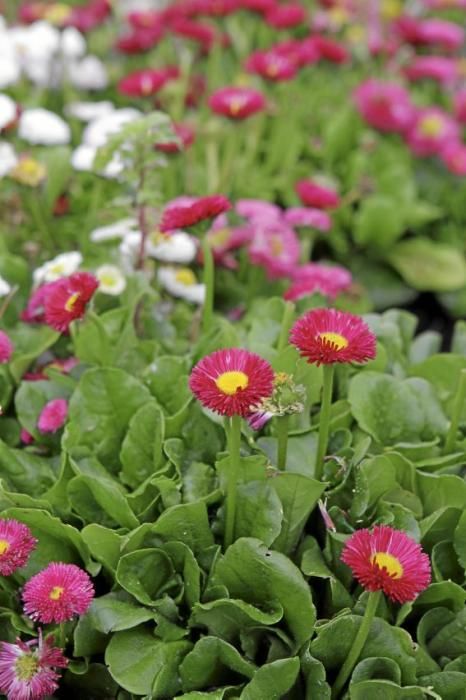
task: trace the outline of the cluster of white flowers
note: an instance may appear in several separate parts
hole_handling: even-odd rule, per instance
[[[0,89],[16,84],[23,75],[39,87],[59,87],[66,78],[78,89],[97,90],[105,88],[108,83],[107,71],[101,60],[95,56],[85,55],[87,49],[86,40],[80,32],[73,27],[66,27],[63,31],[43,20],[27,25],[8,27],[0,16]]]

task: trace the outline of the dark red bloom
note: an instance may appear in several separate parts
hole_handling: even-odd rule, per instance
[[[161,27],[155,26],[157,27],[139,28],[134,30],[118,38],[115,45],[120,52],[131,55],[146,52],[153,48],[162,37],[163,35],[163,31]]]
[[[185,206],[168,206],[163,214],[160,229],[162,232],[192,227],[201,222],[209,220],[231,209],[231,203],[228,198],[222,195],[210,195],[212,196],[201,197],[197,199],[192,203]]]
[[[278,5],[268,11],[265,17],[266,22],[271,26],[277,29],[288,29],[299,25],[305,22],[306,18],[306,12],[303,6],[294,2]]]
[[[170,23],[170,29],[175,34],[199,43],[204,50],[209,50],[212,45],[215,41],[217,36],[217,32],[212,26],[194,21],[187,18],[180,17]]]
[[[242,120],[264,109],[266,104],[265,98],[262,93],[252,88],[244,87],[224,87],[214,92],[209,99],[209,106],[215,113],[220,114],[234,120]]]
[[[292,79],[297,74],[297,65],[294,60],[272,49],[268,51],[258,51],[252,54],[246,61],[246,68],[248,72],[257,74],[269,80],[276,81],[283,81]]]
[[[149,69],[144,69],[130,74],[121,79],[118,84],[118,89],[120,93],[130,96],[137,97],[146,97],[156,94],[169,80],[176,79],[179,75],[179,69],[175,66],[168,66],[159,70]]]
[[[241,4],[242,8],[247,10],[261,14],[265,14],[271,11],[278,6],[277,0],[241,0]]]
[[[98,287],[98,280],[91,274],[84,272],[80,272],[74,274],[69,277],[60,279],[50,284],[48,292],[45,296],[44,303],[45,322],[54,329],[61,332],[67,332],[72,321],[80,318],[84,315],[87,304],[91,299]]]
[[[301,200],[306,206],[313,207],[320,209],[330,209],[338,207],[340,203],[340,198],[337,192],[328,186],[324,186],[313,180],[302,180],[295,184],[295,189]]]
[[[313,36],[309,41],[312,41],[319,53],[320,57],[336,64],[345,63],[349,60],[350,56],[346,47],[332,39],[319,35]]]
[[[154,10],[141,10],[130,12],[127,16],[127,20],[131,26],[137,29],[161,29],[163,25],[163,16],[161,12]]]

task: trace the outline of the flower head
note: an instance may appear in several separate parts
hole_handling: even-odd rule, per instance
[[[302,180],[296,183],[295,189],[298,195],[304,204],[309,207],[315,207],[319,209],[329,209],[338,207],[340,203],[340,198],[337,192],[330,186],[322,184],[316,180]]]
[[[173,296],[184,299],[192,303],[202,305],[205,300],[205,284],[199,283],[195,274],[189,267],[181,267],[163,266],[158,269],[157,277],[160,284]]]
[[[14,348],[12,341],[9,337],[4,331],[0,331],[0,365],[8,362],[13,352]]]
[[[74,274],[69,277],[60,279],[50,285],[44,300],[45,322],[50,326],[56,330],[62,332],[67,332],[72,321],[83,317],[87,305],[97,289],[99,285],[98,280],[91,274],[83,272]]]
[[[37,540],[33,536],[29,528],[19,521],[11,519],[0,519],[0,574],[7,577],[26,564],[31,553],[37,544]]]
[[[174,132],[178,139],[178,141],[174,141],[162,143],[157,143],[155,147],[159,151],[169,154],[175,154],[187,149],[194,142],[196,134],[194,128],[188,124],[179,123],[173,125]]]
[[[63,655],[61,649],[53,647],[53,638],[43,639],[41,630],[39,630],[39,638],[25,643],[19,639],[14,643],[2,642],[0,648],[0,691],[6,695],[7,700],[39,700],[47,696],[51,696],[58,687],[59,674],[55,672],[57,668],[65,668],[69,662]]]
[[[66,399],[61,398],[57,398],[46,403],[39,416],[37,426],[41,433],[54,433],[61,429],[66,421],[68,413],[68,403]]]
[[[431,575],[429,558],[415,541],[403,532],[384,525],[378,525],[371,531],[364,529],[357,531],[346,541],[341,558],[343,562],[351,568],[355,577],[363,587],[370,591],[382,590],[388,597],[397,602],[402,603],[414,600],[430,583]]]
[[[297,72],[297,64],[291,58],[281,54],[273,49],[266,51],[256,51],[247,59],[246,66],[247,71],[251,73],[260,75],[266,79],[273,81],[285,81],[294,78]]]
[[[210,196],[202,197],[191,199],[190,203],[187,202],[182,204],[175,203],[167,207],[163,214],[160,228],[161,232],[192,227],[201,222],[210,220],[227,211],[231,208],[231,204],[227,197],[220,195],[212,195]]]
[[[284,298],[290,301],[296,301],[312,294],[319,293],[331,299],[333,299],[343,292],[348,290],[352,283],[352,276],[350,272],[344,268],[339,266],[332,266],[316,263],[308,263],[297,269],[293,276],[293,283],[284,294]]]
[[[179,70],[174,66],[169,66],[158,70],[147,68],[130,74],[121,79],[118,85],[119,92],[125,95],[136,97],[148,97],[158,92],[170,80],[177,78],[179,74]]]
[[[460,141],[460,131],[458,125],[450,115],[441,109],[436,107],[432,107],[418,110],[416,117],[411,129],[407,131],[406,138],[408,144],[415,155],[420,156],[430,156],[438,154],[451,142],[456,142]]]
[[[354,97],[358,110],[367,123],[380,131],[389,132],[401,132],[410,126],[413,120],[415,111],[407,91],[399,85],[393,83],[369,79],[360,84],[354,92]]]
[[[332,309],[321,308],[309,311],[296,321],[290,332],[290,341],[310,363],[325,364],[354,362],[363,363],[376,357],[376,338],[361,318],[352,314]]]
[[[222,415],[231,416],[237,415],[245,417],[251,413],[251,409],[257,405],[265,398],[271,396],[273,389],[274,373],[270,364],[258,355],[242,349],[232,348],[217,351],[205,357],[196,365],[192,371],[189,382],[190,389],[204,406]]]
[[[234,120],[242,120],[264,109],[266,104],[265,99],[261,92],[249,87],[225,87],[215,91],[211,96],[209,100],[209,105],[213,112],[220,114]]]
[[[300,243],[295,231],[284,223],[277,224],[253,225],[253,234],[249,249],[249,255],[252,262],[263,267],[266,271],[269,279],[275,279],[291,275],[298,263],[300,252]]]
[[[60,623],[71,619],[76,615],[82,615],[86,613],[91,604],[94,597],[94,587],[88,574],[77,565],[58,562],[52,562],[44,569],[30,579],[25,585],[23,591],[24,612],[33,620],[48,624],[53,622]]]
[[[33,187],[39,186],[47,177],[47,171],[44,165],[32,157],[26,156],[22,156],[18,161],[14,168],[9,172],[9,176],[16,181],[21,184]]]
[[[106,264],[101,266],[97,269],[95,274],[99,284],[99,292],[112,296],[118,296],[126,289],[126,278],[120,269],[114,265]]]

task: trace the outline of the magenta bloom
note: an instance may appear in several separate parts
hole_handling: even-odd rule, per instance
[[[7,577],[26,564],[37,543],[30,530],[25,524],[13,519],[0,519],[0,574]]]
[[[26,445],[32,444],[34,442],[34,438],[26,429],[22,428],[20,432],[20,439],[23,444]]]
[[[322,232],[327,232],[330,230],[332,223],[331,219],[328,213],[316,208],[304,207],[291,207],[286,210],[284,214],[284,219],[286,223],[294,227],[314,228]]]
[[[264,267],[270,280],[289,276],[293,273],[299,260],[300,252],[300,246],[299,239],[293,229],[282,223],[278,224],[252,225],[253,234],[249,249],[249,256],[252,263]]]
[[[384,525],[378,525],[371,531],[364,529],[355,532],[347,540],[341,557],[342,561],[351,568],[354,576],[365,589],[371,591],[381,590],[394,601],[402,604],[413,600],[428,587],[431,579],[431,572],[429,558],[415,541],[403,532]]]
[[[222,415],[230,417],[236,415],[247,417],[258,404],[265,398],[271,396],[273,390],[274,372],[270,364],[258,355],[242,349],[232,348],[217,351],[203,358],[192,370],[189,382],[190,389],[196,397],[205,407]]]
[[[139,27],[119,37],[116,42],[115,47],[120,53],[131,55],[142,53],[148,51],[153,48],[162,37],[164,32],[162,28],[157,26],[144,28]]]
[[[296,183],[295,189],[302,202],[307,206],[322,209],[330,209],[338,207],[340,203],[340,198],[338,194],[333,188],[328,185],[321,184],[315,180],[302,180]]]
[[[452,173],[459,176],[466,176],[466,145],[456,142],[450,142],[441,152],[440,156],[447,169]]]
[[[241,226],[231,227],[228,223],[226,216],[222,214],[214,220],[211,228],[206,234],[209,240],[216,263],[233,270],[237,268],[237,261],[231,253],[251,241],[252,231],[249,226]]]
[[[293,283],[285,293],[284,298],[291,301],[296,301],[312,294],[319,293],[331,299],[333,299],[341,293],[348,290],[352,283],[352,276],[350,272],[344,268],[339,266],[331,266],[314,263],[307,263],[296,270],[293,276]]]
[[[247,71],[251,73],[257,74],[268,80],[275,81],[285,81],[294,78],[297,72],[297,66],[295,62],[288,57],[283,55],[272,49],[268,51],[256,51],[247,59],[246,66]]]
[[[170,80],[179,77],[179,69],[174,66],[170,66],[158,70],[147,68],[130,74],[121,79],[118,84],[118,91],[122,94],[134,97],[147,97],[155,94]]]
[[[395,22],[395,26],[398,32],[404,41],[416,45],[425,46],[434,45],[448,51],[454,51],[462,46],[465,35],[464,30],[456,23],[434,18],[420,20],[406,15],[399,18]]]
[[[312,42],[319,54],[320,58],[324,59],[337,64],[342,64],[348,62],[350,58],[349,53],[345,46],[330,38],[319,34],[312,37],[307,40],[308,42]]]
[[[43,300],[45,315],[45,323],[61,333],[67,332],[72,321],[83,317],[88,303],[93,296],[99,285],[98,281],[92,274],[84,272],[78,272],[54,282],[49,286]]]
[[[455,94],[454,99],[454,112],[456,120],[463,125],[466,125],[466,89],[462,89]]]
[[[13,343],[9,337],[4,331],[0,331],[0,364],[7,363],[9,361],[14,349]]]
[[[415,110],[410,100],[410,96],[406,90],[397,84],[369,79],[362,83],[354,92],[354,98],[359,112],[366,122],[371,126],[381,131],[388,132],[403,132],[410,126],[414,118]]]
[[[220,195],[213,195],[209,196],[189,199],[190,203],[169,204],[163,214],[160,229],[162,232],[188,228],[196,225],[201,222],[210,220],[227,211],[231,208],[231,204],[227,197]]]
[[[90,606],[94,597],[94,587],[88,574],[77,565],[58,562],[52,562],[44,569],[34,576],[25,584],[22,596],[24,604],[24,611],[31,619],[45,623],[60,623],[70,620],[76,615],[82,615],[86,613]]]
[[[51,696],[58,687],[59,675],[55,669],[67,667],[68,661],[63,655],[61,649],[54,647],[52,637],[44,640],[40,629],[38,639],[23,642],[19,638],[15,644],[4,642],[0,642],[0,690],[10,700],[40,700],[47,696]]]
[[[404,72],[408,79],[414,82],[425,79],[430,79],[439,82],[442,86],[447,86],[454,83],[459,78],[459,72],[458,63],[456,59],[440,56],[428,56],[424,55],[415,57],[408,66],[405,67]]]
[[[37,426],[40,432],[45,433],[54,433],[63,427],[66,421],[68,413],[68,403],[66,399],[61,398],[57,398],[46,403],[39,416]]]
[[[407,142],[414,154],[418,156],[431,156],[439,153],[451,142],[458,142],[460,138],[459,128],[457,124],[448,113],[437,107],[430,107],[432,108],[421,109],[417,112],[414,123],[405,136]]]
[[[209,99],[209,105],[213,112],[227,117],[233,120],[241,120],[253,115],[258,112],[262,111],[265,107],[266,102],[262,93],[252,88],[244,87],[224,87],[214,92]]]
[[[296,321],[290,332],[290,341],[299,351],[301,355],[310,363],[321,364],[348,363],[352,362],[363,363],[376,357],[376,338],[362,319],[352,314],[332,309],[321,308],[309,311]]]
[[[268,11],[265,16],[265,21],[271,26],[277,29],[285,29],[292,28],[304,23],[306,19],[306,12],[303,6],[295,2],[291,2],[289,3],[277,5]]]
[[[271,223],[275,224],[280,222],[282,217],[282,210],[276,205],[264,200],[252,199],[241,199],[236,202],[235,211],[241,216],[249,220],[253,223],[265,224]]]

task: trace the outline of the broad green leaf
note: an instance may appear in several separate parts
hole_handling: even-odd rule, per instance
[[[123,442],[120,457],[123,468],[122,473],[123,480],[131,486],[136,487],[155,472],[160,465],[163,457],[162,452],[162,445],[164,437],[164,417],[162,411],[155,401],[150,401],[142,406],[131,419],[126,436]]]
[[[283,510],[283,520],[280,533],[273,543],[273,549],[289,554],[295,549],[307,520],[325,489],[325,484],[303,475],[289,472],[278,472],[271,481],[271,483],[281,502]]]
[[[222,638],[233,643],[240,633],[249,628],[271,627],[283,618],[283,608],[277,603],[272,604],[266,609],[257,607],[238,599],[230,599],[221,599],[195,605],[193,609],[190,621],[194,626],[200,625],[207,628],[209,634]]]
[[[160,549],[145,549],[132,552],[123,556],[119,562],[115,578],[122,587],[144,605],[153,605],[173,579],[174,570],[170,558]]]
[[[280,700],[287,691],[289,691],[294,684],[298,675],[300,667],[300,663],[298,658],[292,658],[288,659],[281,659],[262,666],[257,670],[253,678],[244,688],[240,696],[240,700],[257,700],[257,698],[266,698],[269,700]]]
[[[95,629],[105,634],[133,628],[145,622],[153,619],[154,615],[152,611],[140,606],[134,604],[129,598],[126,594],[118,593],[109,593],[94,600],[87,614],[90,619],[92,624]]]
[[[216,637],[207,636],[199,640],[184,659],[180,667],[180,673],[182,684],[184,690],[195,690],[204,688],[225,685],[232,673],[240,675],[248,679],[252,678],[256,669],[255,665],[243,658],[234,646]]]
[[[272,485],[263,481],[252,481],[248,483],[239,485],[237,489],[237,498],[238,504],[235,517],[235,539],[242,537],[255,537],[261,540],[269,547],[280,533],[283,516],[282,504]]]
[[[205,504],[200,502],[195,503],[176,505],[164,511],[152,528],[153,533],[159,535],[166,541],[179,541],[183,542],[196,554],[215,543],[210,528]]]
[[[435,242],[425,237],[418,237],[399,242],[392,248],[388,257],[389,261],[406,282],[413,287],[421,291],[431,291],[444,292],[456,290],[466,285],[466,263],[461,251],[447,245]]]

